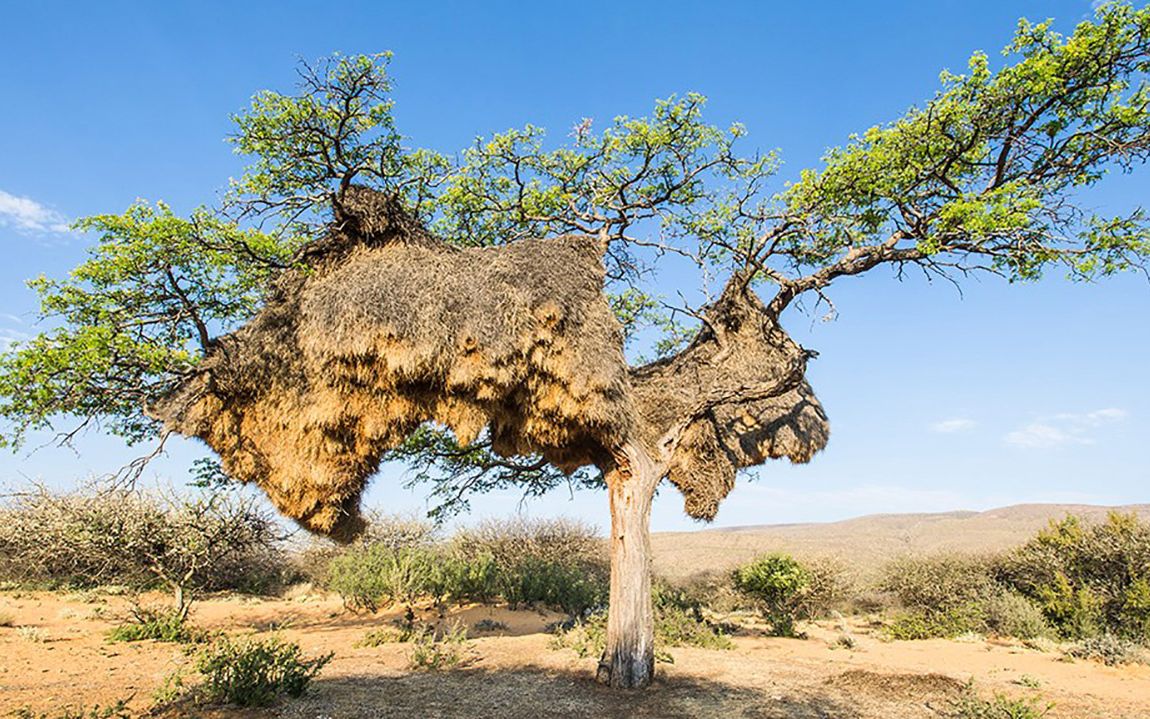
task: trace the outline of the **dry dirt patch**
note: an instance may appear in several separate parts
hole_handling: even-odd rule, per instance
[[[1051,719],[1150,719],[1150,667],[1107,667],[1089,662],[1063,663],[1055,653],[1045,654],[1010,643],[931,641],[883,642],[861,622],[850,628],[857,641],[855,649],[833,648],[837,629],[812,625],[808,640],[737,636],[734,650],[671,649],[675,664],[660,664],[658,683],[647,692],[622,693],[602,688],[593,681],[594,661],[551,649],[545,627],[559,615],[477,606],[454,610],[441,617],[433,610],[422,612],[427,621],[461,621],[470,626],[484,618],[503,623],[507,629],[474,633],[467,667],[438,673],[413,672],[408,666],[409,645],[357,646],[368,631],[402,616],[400,610],[365,616],[345,613],[338,600],[303,593],[291,599],[216,598],[196,604],[194,619],[201,626],[240,633],[275,633],[302,646],[308,656],[330,651],[336,655],[305,699],[258,711],[175,709],[165,716],[318,718],[435,717],[557,717],[744,717],[758,719],[940,719],[964,684],[972,677],[980,691],[1055,701]],[[108,644],[103,637],[127,602],[120,597],[88,597],[0,592],[0,610],[12,616],[14,627],[0,628],[0,717],[22,707],[45,713],[68,704],[107,705],[130,696],[133,710],[143,711],[166,674],[190,662],[182,647],[159,643]],[[43,642],[22,636],[21,626],[34,627]]]

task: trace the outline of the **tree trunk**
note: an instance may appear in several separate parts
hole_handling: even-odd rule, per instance
[[[611,566],[607,645],[599,664],[597,678],[599,682],[618,688],[640,688],[650,684],[654,674],[654,622],[651,592],[651,563],[649,533],[649,522],[652,499],[661,474],[647,454],[640,449],[624,448],[625,461],[605,473],[609,490],[611,517]]]

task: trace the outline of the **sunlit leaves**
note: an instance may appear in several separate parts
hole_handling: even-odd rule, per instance
[[[100,215],[80,221],[76,227],[99,235],[89,257],[64,280],[35,279],[28,284],[41,298],[41,316],[50,328],[33,339],[0,356],[0,413],[11,425],[0,437],[0,443],[19,443],[28,429],[50,427],[52,418],[60,414],[109,421],[108,429],[132,440],[144,439],[156,429],[142,414],[143,405],[165,389],[181,373],[191,368],[209,347],[213,338],[253,315],[271,275],[287,265],[299,240],[278,239],[233,225],[200,210],[189,219],[176,217],[166,205],[139,202],[120,215]]]
[[[1007,65],[994,72],[986,55],[975,53],[965,74],[942,73],[943,89],[935,98],[892,124],[871,129],[825,156],[823,170],[806,172],[784,195],[789,212],[803,227],[788,237],[787,253],[798,268],[825,266],[853,248],[877,245],[896,237],[916,244],[928,263],[942,254],[946,264],[959,268],[984,267],[1017,279],[1037,278],[1051,263],[1065,267],[1071,276],[1086,279],[1141,265],[1147,259],[1138,216],[1117,224],[1098,220],[1076,202],[1076,189],[1092,185],[1113,169],[1128,169],[1150,157],[1150,103],[1145,74],[1150,65],[1150,11],[1113,3],[1099,8],[1096,21],[1081,23],[1068,38],[1052,31],[1050,23],[1021,22],[1014,40],[1006,49]]]

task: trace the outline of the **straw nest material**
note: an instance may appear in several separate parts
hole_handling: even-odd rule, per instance
[[[685,426],[670,461],[668,478],[684,495],[686,514],[698,519],[713,520],[720,503],[734,486],[738,469],[762,464],[769,458],[788,458],[794,463],[806,463],[828,443],[830,423],[801,370],[805,367],[805,353],[769,316],[760,300],[749,289],[734,284],[702,314],[708,321],[691,344],[679,354],[636,369],[631,374],[634,397],[649,438],[659,437],[698,406],[699,400],[718,389],[727,389],[731,401],[721,401]]]
[[[686,403],[715,381],[768,376],[797,348],[779,329],[748,321],[727,340],[732,350],[714,366],[707,362],[721,352],[719,340],[705,332],[680,356],[631,371],[623,356],[621,331],[603,292],[602,246],[592,237],[572,236],[520,241],[496,247],[459,249],[428,235],[392,198],[363,188],[350,188],[336,209],[336,228],[300,252],[301,267],[281,274],[260,313],[242,328],[219,339],[195,371],[148,411],[173,431],[201,438],[220,455],[226,473],[240,481],[257,483],[280,510],[310,530],[347,541],[360,531],[359,497],[384,454],[423,423],[433,421],[449,427],[464,445],[488,429],[496,452],[505,455],[538,454],[567,472],[584,465],[609,466],[613,451],[625,441],[651,442],[675,422]],[[688,426],[671,462],[670,478],[685,494],[688,514],[709,520],[733,483],[735,469],[782,455],[804,462],[826,442],[826,421],[806,382],[784,395],[752,403],[723,405]],[[741,300],[723,305],[720,313],[759,312]]]

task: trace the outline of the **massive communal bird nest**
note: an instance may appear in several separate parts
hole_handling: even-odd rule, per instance
[[[627,440],[650,443],[671,425],[689,396],[730,375],[768,376],[794,346],[779,330],[745,321],[723,342],[707,331],[676,358],[631,371],[624,360],[621,330],[604,297],[603,247],[594,237],[566,236],[481,248],[457,248],[428,235],[391,197],[353,186],[337,206],[335,228],[300,252],[302,268],[283,271],[259,314],[239,330],[219,339],[194,373],[148,410],[174,431],[201,438],[219,454],[228,475],[260,485],[280,510],[310,530],[347,540],[362,528],[358,505],[366,481],[378,468],[383,454],[428,420],[445,425],[466,445],[487,428],[495,452],[505,455],[538,454],[567,472],[584,465],[608,466],[614,450]],[[686,428],[671,465],[670,478],[686,494],[689,514],[710,519],[733,482],[735,469],[781,454],[803,462],[826,442],[826,422],[806,383],[786,394],[757,402],[718,407]],[[720,312],[758,311],[744,297],[722,305]]]

